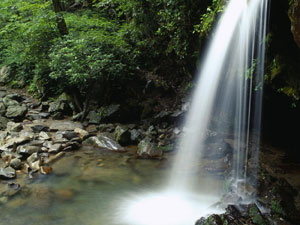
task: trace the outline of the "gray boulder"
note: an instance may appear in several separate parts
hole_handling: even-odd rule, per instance
[[[6,112],[6,107],[3,102],[0,102],[0,116],[4,116]]]
[[[124,151],[124,148],[117,143],[116,141],[109,137],[108,136],[108,135],[102,133],[97,136],[94,136],[87,139],[82,143],[86,145],[91,145],[97,147],[109,150],[118,151]]]
[[[15,119],[17,119],[22,120],[24,117],[27,111],[27,109],[26,105],[21,104],[23,105],[17,104],[19,105],[8,105],[5,116],[8,118]]]
[[[11,179],[16,177],[16,173],[14,169],[11,167],[8,167],[4,168],[0,168],[0,177],[4,178],[5,179]]]
[[[147,138],[144,138],[138,145],[138,149],[137,154],[140,158],[147,159],[161,159],[162,155],[163,155],[163,151],[159,148]]]
[[[0,116],[0,130],[5,130],[7,126],[7,124],[10,120],[2,116]]]
[[[120,145],[125,146],[130,144],[131,142],[131,134],[128,130],[128,129],[125,128],[120,126],[117,126],[114,133],[115,137],[115,139]]]

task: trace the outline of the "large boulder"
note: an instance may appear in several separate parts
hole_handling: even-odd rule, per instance
[[[10,179],[15,178],[16,174],[15,170],[11,167],[8,167],[4,168],[0,168],[0,177],[4,178],[5,179]]]
[[[121,146],[114,140],[108,135],[104,133],[100,133],[98,136],[94,136],[87,139],[82,143],[85,145],[91,145],[100,148],[115,151],[124,151],[124,148]]]
[[[10,71],[10,67],[6,66],[3,66],[0,70],[0,84],[2,84],[2,85],[7,83],[9,80]]]
[[[290,3],[290,8],[288,12],[289,17],[291,22],[291,30],[293,34],[294,39],[300,49],[300,0],[291,0]]]
[[[10,118],[16,120],[22,120],[24,118],[27,111],[27,109],[26,105],[20,104],[16,104],[18,105],[8,105],[5,116],[8,118]]]
[[[115,130],[114,136],[115,134],[115,139],[120,145],[125,146],[130,144],[131,142],[131,134],[128,129],[124,128],[126,127],[117,126]]]
[[[50,127],[50,131],[54,132],[57,131],[74,131],[75,128],[79,128],[82,129],[83,127],[81,123],[74,122],[70,121],[58,121],[54,120],[52,121],[51,122]]]
[[[159,148],[152,142],[147,138],[144,138],[138,145],[138,149],[137,153],[138,157],[145,159],[161,159],[163,152],[161,148]]]
[[[7,126],[7,124],[10,120],[2,116],[0,116],[0,130],[5,130]]]
[[[72,108],[71,108],[69,103],[67,99],[66,101],[66,98],[60,96],[56,101],[50,103],[49,105],[48,112],[54,115],[58,115],[58,114],[62,115],[66,115],[68,116],[72,115]]]
[[[89,124],[100,124],[101,118],[101,114],[95,111],[90,111],[88,114],[86,119],[87,119]]]
[[[4,103],[2,102],[0,102],[0,116],[4,116],[6,112],[6,107]]]

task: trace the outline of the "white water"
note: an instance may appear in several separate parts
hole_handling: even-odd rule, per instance
[[[192,99],[192,104],[185,122],[185,134],[178,143],[178,151],[166,190],[158,193],[148,193],[130,198],[125,204],[123,221],[129,225],[184,225],[193,224],[200,217],[218,210],[209,207],[220,198],[220,192],[216,191],[212,195],[203,191],[197,195],[194,194],[194,185],[190,175],[195,171],[194,161],[200,161],[203,150],[207,130],[213,128],[219,135],[220,140],[226,139],[229,134],[234,135],[233,140],[234,150],[232,168],[232,191],[242,197],[246,196],[246,184],[251,170],[252,183],[255,187],[256,168],[258,154],[262,91],[264,56],[264,43],[266,31],[267,0],[231,0],[228,4],[215,31],[198,75],[198,81]],[[253,167],[248,167],[248,158],[250,154]],[[203,186],[210,187],[210,182],[203,182]]]

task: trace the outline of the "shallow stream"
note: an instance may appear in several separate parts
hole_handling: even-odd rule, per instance
[[[148,191],[154,191],[158,189],[166,183],[168,173],[170,169],[170,162],[174,155],[174,152],[166,154],[164,160],[148,160],[136,159],[134,147],[125,153],[119,153],[85,147],[77,152],[70,152],[52,165],[53,169],[52,173],[48,175],[33,174],[33,178],[29,179],[26,175],[19,174],[17,180],[12,182],[21,184],[21,189],[17,191],[8,188],[8,184],[13,181],[3,181],[0,184],[0,190],[9,190],[12,194],[7,198],[1,197],[0,214],[0,224],[11,225],[131,225],[123,221],[124,205],[124,201]],[[199,172],[195,172],[194,176],[197,181],[196,189],[203,194],[203,189],[206,189],[206,194],[213,193],[221,188],[221,182],[219,178],[210,178],[204,175],[199,179]],[[199,217],[202,215],[199,211]],[[156,215],[148,215],[152,217]]]

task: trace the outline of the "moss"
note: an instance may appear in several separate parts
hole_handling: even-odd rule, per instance
[[[260,225],[264,225],[266,224],[264,219],[256,206],[254,206],[250,208],[249,213],[251,217],[253,222]]]
[[[279,201],[273,200],[271,202],[271,211],[276,214],[283,216],[284,215],[284,211]]]
[[[166,146],[159,146],[158,149],[162,150],[164,152],[169,152],[173,150],[173,146],[172,145],[168,145]]]

